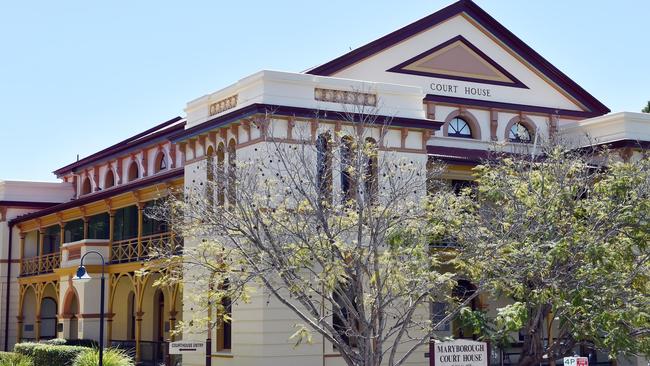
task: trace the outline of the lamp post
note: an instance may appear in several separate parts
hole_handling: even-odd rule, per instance
[[[99,252],[95,251],[88,251],[81,257],[80,261],[80,265],[77,270],[75,277],[72,279],[81,282],[88,282],[91,278],[88,274],[86,269],[83,265],[84,259],[87,255],[93,253],[99,256],[101,260],[102,264],[101,278],[100,293],[100,311],[99,342],[99,366],[103,366],[103,359],[104,337],[104,312],[105,272],[105,265],[106,263],[103,256]]]

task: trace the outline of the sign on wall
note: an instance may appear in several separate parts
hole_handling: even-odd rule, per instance
[[[205,354],[205,342],[195,341],[177,341],[169,343],[169,354],[173,355],[186,354]]]
[[[489,359],[487,343],[468,340],[456,340],[447,342],[437,342],[433,344],[431,348],[432,355],[432,360],[431,365],[436,366],[488,366]]]
[[[564,366],[588,366],[588,358],[586,357],[564,357],[563,362],[564,360]]]

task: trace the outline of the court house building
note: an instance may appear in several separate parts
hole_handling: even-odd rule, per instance
[[[91,255],[84,260],[93,280],[84,283],[72,282],[81,257],[90,250],[100,252],[106,260],[105,331],[106,344],[132,349],[138,362],[149,365],[165,362],[168,343],[180,338],[211,342],[205,355],[183,358],[184,365],[279,365],[332,366],[344,364],[334,347],[321,337],[314,337],[313,343],[295,348],[290,338],[298,319],[278,302],[255,297],[250,304],[236,304],[231,308],[232,323],[208,333],[178,336],[171,332],[181,320],[190,321],[195,313],[185,306],[184,286],[153,287],[160,275],[154,272],[138,275],[156,246],[184,242],[165,223],[148,217],[143,212],[173,190],[207,179],[206,160],[234,161],[240,157],[256,155],[257,148],[270,139],[294,144],[298,139],[297,129],[311,131],[311,142],[322,132],[353,130],[354,122],[341,117],[353,105],[381,106],[380,113],[392,121],[385,131],[372,133],[380,152],[391,152],[416,161],[440,160],[446,163],[445,178],[457,185],[472,179],[471,169],[486,157],[495,143],[510,151],[552,136],[589,136],[591,143],[610,146],[626,160],[650,147],[650,114],[610,111],[606,106],[471,1],[462,0],[330,61],[302,72],[262,70],[186,103],[183,115],[153,125],[143,120],[144,131],[54,171],[59,183],[0,180],[0,350],[11,350],[15,343],[53,338],[99,339],[100,259]],[[426,348],[410,356],[409,365],[429,365]],[[256,118],[273,112],[272,126],[255,123]],[[594,352],[591,361],[603,365],[612,363],[602,354]],[[642,365],[643,360],[620,360],[621,364]],[[494,360],[502,364],[516,363],[516,358]],[[499,304],[483,303],[484,309],[495,309]]]

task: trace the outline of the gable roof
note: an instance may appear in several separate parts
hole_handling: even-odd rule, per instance
[[[536,52],[471,0],[460,0],[430,15],[393,32],[326,63],[306,71],[307,74],[329,76],[373,55],[378,53],[406,39],[441,23],[455,16],[463,13],[467,15],[483,27],[497,39],[531,65],[587,108],[590,115],[594,116],[606,114],[611,111],[607,107]]]

